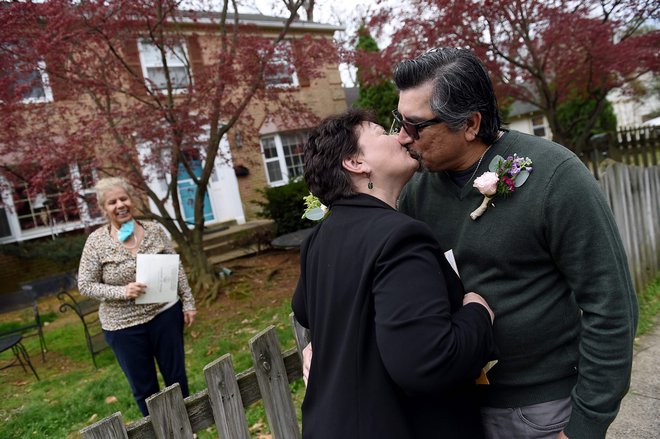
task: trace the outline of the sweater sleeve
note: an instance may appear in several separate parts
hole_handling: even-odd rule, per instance
[[[566,435],[572,439],[602,438],[618,412],[621,400],[628,390],[631,372],[633,343],[638,316],[636,296],[631,281],[626,257],[612,213],[597,183],[577,158],[572,158],[560,165],[546,188],[544,203],[545,231],[553,258],[572,290],[578,305],[582,311],[579,367],[577,383],[572,393],[573,406],[570,421],[565,430]]]
[[[430,230],[427,226],[419,222],[408,222],[392,232],[377,259],[373,287],[377,344],[386,369],[395,382],[409,394],[428,394],[456,387],[477,378],[484,363],[494,358],[495,350],[490,318],[486,309],[479,304],[470,304],[462,307],[452,315],[446,283],[436,256],[439,250]]]
[[[125,286],[121,285],[108,285],[103,282],[103,268],[97,248],[104,244],[98,241],[98,235],[92,234],[88,238],[83,249],[79,265],[78,280],[78,285],[79,291],[82,295],[94,298],[98,300],[103,300],[107,299],[114,300],[128,300],[125,295]]]

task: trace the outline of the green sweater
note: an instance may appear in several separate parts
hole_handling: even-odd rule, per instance
[[[574,154],[562,146],[541,138],[510,131],[490,148],[474,176],[481,176],[495,155],[505,157],[515,154],[532,159],[533,171],[525,183],[508,196],[494,198],[483,215],[474,221],[468,215],[481,204],[483,197],[470,181],[461,189],[444,173],[418,173],[405,188],[399,202],[400,210],[429,224],[445,250],[453,249],[460,274],[467,291],[474,291],[484,296],[495,313],[494,336],[500,352],[499,363],[488,373],[491,385],[484,389],[485,405],[496,407],[518,407],[572,396],[573,404],[571,419],[564,431],[571,439],[602,438],[618,412],[620,401],[628,390],[631,370],[633,341],[638,315],[636,296],[631,281],[625,253],[610,209],[594,178]]]

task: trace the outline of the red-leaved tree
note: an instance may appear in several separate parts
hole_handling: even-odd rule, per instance
[[[22,182],[32,195],[41,193],[47,185],[60,184],[60,202],[85,194],[61,174],[73,164],[82,176],[123,175],[157,211],[143,205],[141,214],[162,224],[173,237],[186,264],[194,290],[202,297],[213,298],[218,294],[217,275],[203,253],[204,200],[216,160],[224,160],[220,141],[232,128],[256,131],[252,114],[274,114],[289,127],[311,126],[318,119],[296,98],[296,89],[268,87],[265,80],[270,74],[287,74],[270,62],[276,50],[288,50],[284,57],[292,61],[299,78],[313,79],[326,64],[335,62],[335,50],[330,39],[297,34],[286,47],[279,44],[289,32],[293,17],[282,19],[280,29],[269,33],[240,21],[235,1],[225,0],[217,13],[181,11],[176,0],[51,0],[41,3],[0,3],[0,148],[2,177],[14,186]],[[193,224],[184,219],[177,191],[178,173],[187,172],[196,187]],[[157,82],[142,74],[139,45],[146,44],[160,61]],[[43,79],[44,68],[54,97],[30,103],[25,94],[34,86],[30,81]],[[166,195],[154,192],[146,175],[168,176]],[[289,7],[294,13],[305,1],[299,0]]]
[[[384,7],[371,17],[371,30],[377,35],[390,34],[392,44],[379,54],[363,55],[358,62],[382,67],[376,74],[382,76],[389,73],[394,63],[402,59],[412,57],[430,48],[444,46],[471,48],[486,64],[492,75],[499,98],[504,103],[518,100],[536,105],[545,113],[555,140],[575,150],[582,149],[605,106],[608,92],[637,78],[645,72],[657,73],[660,68],[660,32],[649,24],[658,13],[660,4],[652,0],[440,0],[411,0],[404,6]],[[595,103],[591,112],[569,124],[560,124],[557,109],[569,99],[581,99]],[[574,135],[577,126],[583,127],[578,136]]]

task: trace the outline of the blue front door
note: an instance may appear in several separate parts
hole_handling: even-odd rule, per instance
[[[196,192],[197,188],[192,179],[182,164],[179,165],[178,184],[178,190],[183,212],[182,211],[185,221],[193,224],[194,218],[194,208]],[[204,206],[203,213],[205,222],[215,219],[212,209],[208,192],[204,195]],[[191,167],[195,176],[200,177],[202,169],[200,160],[193,160],[191,163]]]

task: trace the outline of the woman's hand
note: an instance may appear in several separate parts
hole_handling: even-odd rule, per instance
[[[486,308],[490,316],[491,320],[491,325],[494,321],[494,314],[493,312],[484,298],[478,294],[473,292],[468,292],[470,293],[464,294],[463,305],[470,303],[478,303]]]
[[[184,311],[184,324],[188,327],[190,327],[194,321],[195,320],[196,312],[195,310],[191,310],[189,311]]]
[[[302,350],[303,362],[302,366],[303,370],[303,377],[305,386],[307,386],[309,374],[311,367],[312,355],[313,357],[312,344],[310,343]]]
[[[132,282],[125,286],[125,297],[129,300],[134,299],[145,293],[147,285],[137,282]]]

